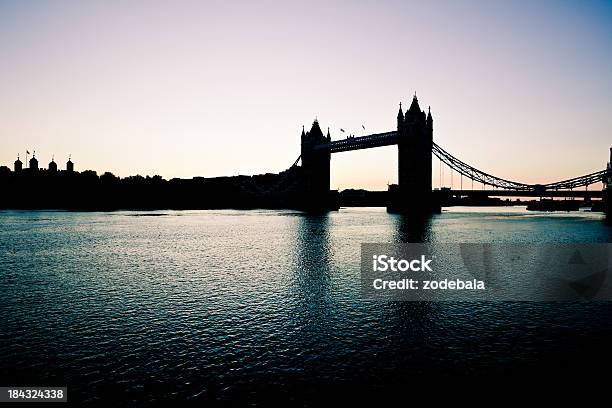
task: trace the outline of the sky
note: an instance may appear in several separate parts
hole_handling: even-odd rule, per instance
[[[604,169],[612,142],[612,2],[600,1],[335,1],[331,2],[277,1],[0,1],[0,164],[11,166],[17,155],[33,150],[44,168],[53,156],[61,169],[70,154],[77,170],[110,171],[119,176],[159,174],[166,179],[280,172],[290,166],[299,154],[302,124],[309,128],[316,117],[335,139],[345,137],[340,128],[357,136],[395,129],[399,101],[408,106],[415,91],[424,110],[430,105],[434,120],[434,140],[457,158],[499,177],[527,183],[546,183]],[[397,182],[397,147],[387,147],[332,155],[331,188],[385,189],[387,184]],[[434,186],[440,184],[439,165],[434,158]],[[450,173],[446,170],[443,185],[450,185]]]

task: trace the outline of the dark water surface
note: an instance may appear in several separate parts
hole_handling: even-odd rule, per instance
[[[386,213],[383,209],[345,209],[325,215],[310,216],[290,211],[177,211],[88,213],[37,211],[0,211],[0,375],[3,385],[67,385],[71,401],[123,400],[128,401],[183,399],[256,402],[266,394],[306,400],[316,391],[360,387],[376,390],[411,379],[479,375],[561,374],[579,366],[589,371],[612,360],[608,345],[612,340],[612,306],[608,303],[378,303],[360,299],[360,244],[364,242],[612,242],[612,228],[604,226],[601,215],[589,213],[551,214],[529,213],[519,208],[455,208],[424,222]]]

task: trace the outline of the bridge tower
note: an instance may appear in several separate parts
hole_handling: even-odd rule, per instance
[[[331,155],[330,144],[331,140],[329,129],[325,137],[316,118],[309,132],[305,132],[303,128],[301,136],[301,147],[302,175],[303,179],[302,186],[305,201],[304,204],[309,207],[318,207],[323,210],[328,207],[330,192],[330,165]]]
[[[398,150],[398,189],[397,194],[393,194],[395,202],[392,206],[401,211],[407,211],[432,212],[432,154],[433,132],[433,119],[430,111],[426,114],[420,109],[416,93],[409,108],[404,115],[401,106],[397,116]]]

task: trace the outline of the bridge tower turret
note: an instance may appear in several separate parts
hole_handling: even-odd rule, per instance
[[[301,158],[302,162],[303,192],[308,201],[319,206],[326,207],[330,191],[330,168],[331,152],[330,147],[331,137],[328,130],[327,136],[324,135],[317,119],[315,119],[310,130],[306,132],[302,129],[301,140]]]
[[[406,112],[403,123],[400,119],[400,113],[398,113],[398,176],[399,202],[393,206],[402,211],[430,212],[432,208],[432,154],[433,132],[433,121],[430,110],[427,115],[420,108],[416,94],[415,93],[410,107]]]
[[[397,116],[397,126],[398,134],[402,128],[403,130],[404,124],[404,115],[402,109],[402,104],[400,101],[399,106],[399,110]]]

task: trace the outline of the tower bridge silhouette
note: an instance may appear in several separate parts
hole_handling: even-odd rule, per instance
[[[3,190],[0,208],[131,209],[289,208],[321,211],[336,209],[341,205],[384,205],[392,212],[423,214],[440,211],[442,206],[459,204],[478,205],[498,202],[487,197],[580,197],[588,201],[592,198],[602,198],[604,202],[592,202],[597,206],[601,205],[611,215],[609,196],[612,191],[612,148],[610,162],[605,169],[581,176],[545,184],[529,184],[510,180],[490,174],[464,162],[433,141],[433,118],[431,112],[421,111],[416,94],[408,110],[404,113],[401,106],[397,114],[397,126],[395,130],[358,137],[332,140],[329,130],[324,136],[317,119],[308,131],[301,129],[301,154],[291,167],[277,174],[269,173],[250,176],[243,175],[219,177],[164,180],[161,176],[147,177],[138,176],[119,178],[108,172],[99,177],[95,171],[74,172],[74,164],[69,158],[65,171],[59,171],[53,159],[47,169],[40,168],[34,156],[29,162],[29,168],[24,169],[21,160],[17,157],[13,173],[7,166],[0,166],[0,186]],[[341,193],[330,190],[330,163],[332,154],[397,144],[398,150],[398,183],[385,192],[363,192],[348,191]],[[432,164],[434,155],[444,165],[461,176],[460,189],[444,188],[432,189]],[[571,205],[577,209],[578,201],[559,202],[545,203],[552,207]],[[463,178],[472,181],[472,189],[463,189]],[[608,185],[605,189],[588,189],[601,182]],[[481,184],[483,189],[473,189],[473,183]]]
[[[335,153],[394,145],[398,145],[398,184],[390,186],[388,210],[401,212],[408,211],[426,212],[439,211],[442,196],[467,196],[471,195],[506,196],[607,198],[612,171],[609,164],[605,169],[577,177],[545,184],[530,184],[509,180],[490,174],[464,162],[444,149],[433,141],[433,119],[430,109],[427,114],[420,108],[416,93],[408,110],[404,114],[400,103],[396,130],[358,137],[350,136],[344,139],[332,141],[329,131],[324,135],[317,120],[315,120],[310,131],[301,130],[301,154],[291,167],[297,166],[301,159],[301,186],[306,206],[324,208],[330,205],[330,167],[331,155]],[[467,179],[482,185],[482,190],[455,189],[432,190],[432,160],[434,155],[446,166]],[[607,189],[588,191],[588,186],[600,183],[608,184]],[[575,191],[581,187],[586,187],[587,191]],[[484,190],[485,185],[494,188]],[[612,147],[610,153],[612,163]]]

